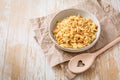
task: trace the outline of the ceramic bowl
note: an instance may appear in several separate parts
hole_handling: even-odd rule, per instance
[[[101,29],[100,24],[98,20],[95,16],[95,15],[92,14],[84,10],[78,9],[65,9],[67,10],[63,10],[56,14],[52,20],[51,20],[49,28],[49,34],[51,39],[55,44],[57,47],[65,51],[70,52],[81,52],[89,49],[94,46],[97,41],[98,41],[100,34]],[[52,30],[53,31],[55,29],[57,21],[60,21],[67,17],[72,16],[73,15],[80,15],[85,18],[90,18],[95,24],[96,22],[97,28],[98,26],[98,31],[96,33],[96,39],[89,45],[79,49],[67,48],[65,48],[59,45],[53,36]]]

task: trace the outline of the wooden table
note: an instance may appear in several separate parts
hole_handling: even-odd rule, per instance
[[[34,33],[31,27],[27,25],[29,19],[32,18],[48,15],[49,14],[56,10],[56,8],[59,9],[67,8],[74,5],[78,4],[81,0],[33,0],[0,0],[0,80],[67,80],[67,78],[65,77],[63,72],[59,69],[52,70],[52,69],[48,64],[45,57],[40,49],[40,48],[36,42],[33,37],[34,35]],[[106,52],[106,54],[100,56],[97,60],[95,64],[97,65],[94,72],[92,73],[82,74],[75,79],[76,80],[120,80],[120,44],[118,44]],[[115,8],[120,10],[120,1],[118,0],[111,0],[112,4]]]

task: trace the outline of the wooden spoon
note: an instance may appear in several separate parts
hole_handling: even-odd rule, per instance
[[[119,37],[113,41],[101,49],[93,53],[86,53],[80,54],[72,58],[68,64],[68,67],[71,72],[76,73],[80,73],[85,71],[90,68],[90,67],[93,63],[97,56],[101,54],[108,49],[113,46],[117,43],[120,42],[120,37]],[[81,66],[78,65],[81,64]]]

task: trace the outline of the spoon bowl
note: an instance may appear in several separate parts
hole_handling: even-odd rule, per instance
[[[71,60],[68,65],[68,67],[70,70],[71,71],[74,73],[79,73],[83,72],[89,68],[93,63],[96,57],[94,57],[96,56],[91,54],[93,53],[85,53],[81,54],[77,56],[76,56],[73,58]]]

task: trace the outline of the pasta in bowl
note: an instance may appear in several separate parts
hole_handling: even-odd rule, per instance
[[[99,22],[95,16],[85,11],[76,9],[66,9],[68,10],[64,10],[56,15],[51,22],[50,27],[50,36],[52,40],[56,45],[57,46],[61,49],[65,51],[72,52],[79,52],[84,51],[92,47],[97,41],[99,37],[100,33],[100,26]]]

